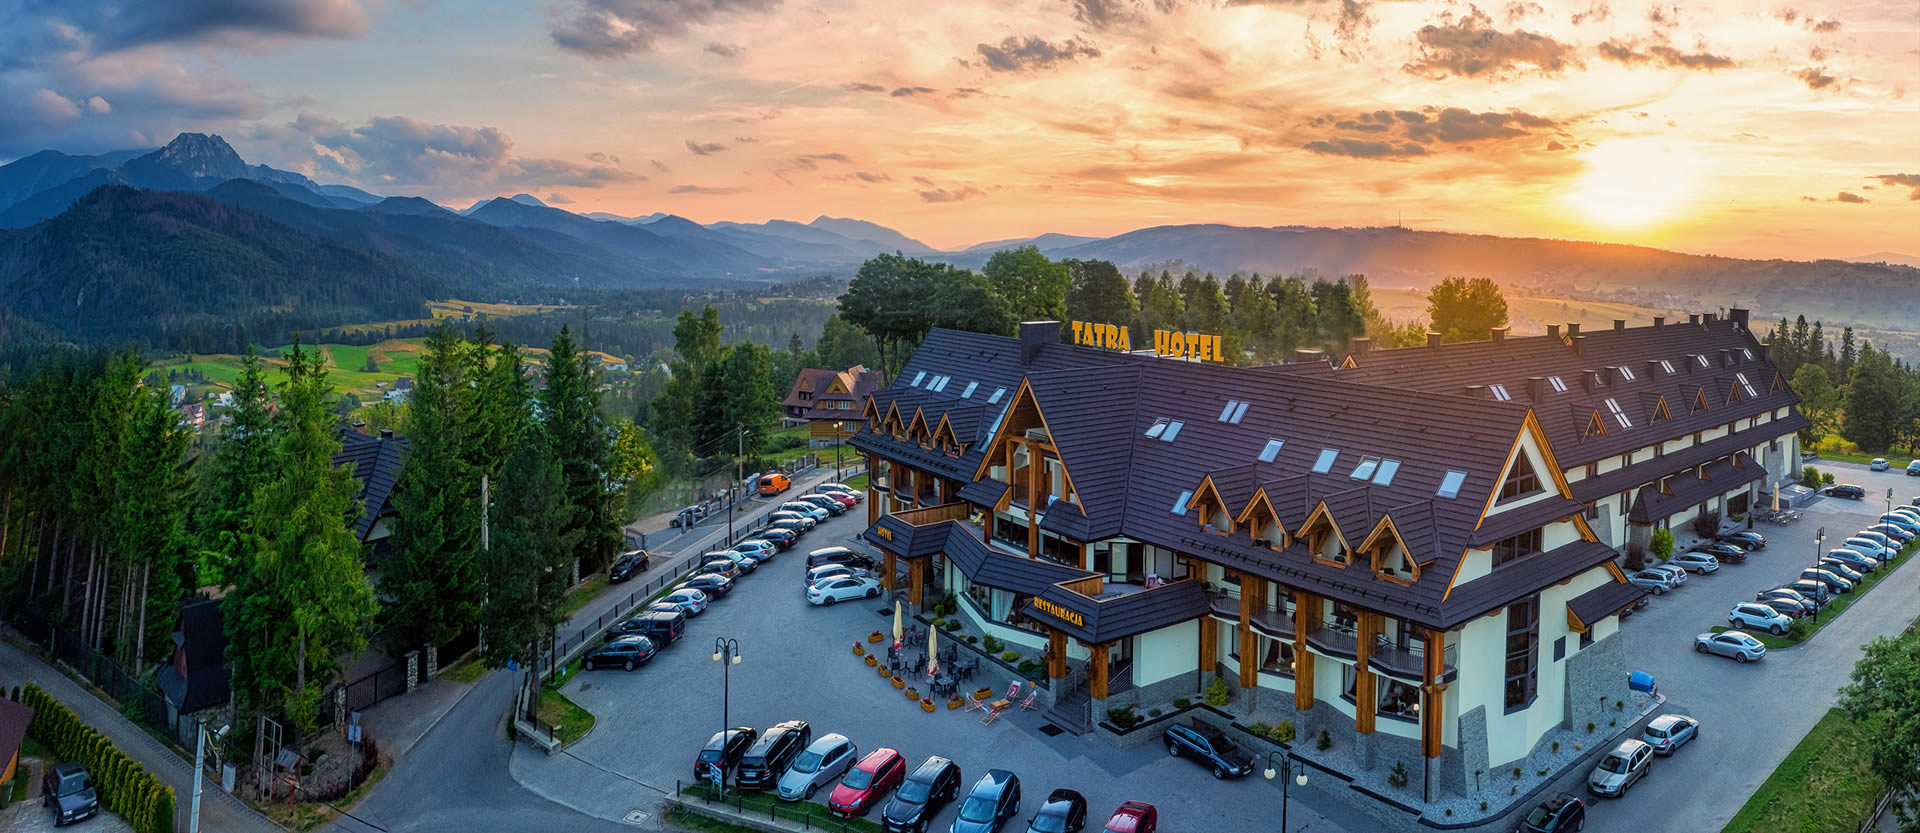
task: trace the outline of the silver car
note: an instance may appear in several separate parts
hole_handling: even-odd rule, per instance
[[[845,736],[835,733],[829,733],[815,740],[798,756],[777,782],[777,794],[782,800],[797,801],[811,798],[819,787],[833,783],[853,764],[857,757],[857,747]]]
[[[1675,555],[1669,560],[1669,564],[1694,573],[1708,573],[1717,572],[1720,566],[1719,561],[1712,555],[1699,552],[1688,552]]]
[[[1589,774],[1587,781],[1588,788],[1597,795],[1616,797],[1623,796],[1630,787],[1649,772],[1654,748],[1646,742],[1634,738],[1622,741],[1599,760]]]
[[[1643,739],[1658,755],[1669,756],[1681,746],[1697,737],[1699,732],[1699,722],[1690,716],[1671,714],[1663,714],[1650,721],[1643,734]]]
[[[1648,569],[1667,573],[1672,577],[1675,585],[1683,584],[1688,578],[1686,570],[1671,563],[1649,565]]]
[[[1627,579],[1629,583],[1650,591],[1657,596],[1677,586],[1670,574],[1664,571],[1650,570],[1641,570],[1628,575]]]
[[[1766,654],[1766,647],[1751,635],[1739,630],[1731,630],[1718,633],[1709,633],[1701,634],[1696,637],[1695,648],[1697,652],[1717,654],[1731,657],[1742,663],[1760,659]]]

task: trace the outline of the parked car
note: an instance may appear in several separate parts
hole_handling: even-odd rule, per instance
[[[587,670],[594,670],[604,667],[621,667],[630,672],[639,666],[647,663],[656,655],[658,650],[653,641],[646,636],[635,634],[621,637],[587,651],[583,656],[583,667]]]
[[[873,559],[866,555],[854,552],[844,547],[830,547],[812,551],[808,554],[807,565],[810,568],[825,564],[843,564],[871,570],[877,567]]]
[[[806,586],[810,587],[824,579],[843,576],[872,576],[871,571],[844,564],[824,564],[819,566],[808,569],[805,575],[804,582]]]
[[[1878,544],[1891,555],[1899,550],[1900,546],[1894,539],[1882,532],[1869,528],[1856,533],[1855,537],[1867,539]]]
[[[735,727],[714,734],[696,755],[693,771],[695,781],[724,781],[727,773],[733,770],[749,748],[754,744],[758,736],[758,730],[750,727]]]
[[[844,492],[823,489],[821,490],[816,490],[815,495],[823,496],[833,500],[839,503],[845,508],[853,508],[858,502],[854,496]]]
[[[783,511],[789,511],[796,512],[811,518],[817,522],[825,521],[830,515],[829,510],[811,503],[796,500],[781,504],[778,508]]]
[[[1878,522],[1896,525],[1911,535],[1920,535],[1920,519],[1916,519],[1912,514],[1896,511],[1883,514],[1878,518]]]
[[[813,528],[814,522],[809,518],[785,518],[785,519],[773,519],[769,526],[768,530],[781,530],[790,532],[797,536],[803,535]]]
[[[756,539],[766,541],[774,545],[777,551],[787,551],[798,541],[799,533],[789,528],[777,527],[770,527],[757,532]]]
[[[829,490],[850,495],[858,501],[863,500],[865,496],[863,491],[840,483],[823,483],[816,487],[816,490]]]
[[[1892,512],[1905,514],[1920,521],[1920,496],[1916,496],[1911,504],[1894,506],[1891,509]]]
[[[686,627],[686,616],[680,613],[646,612],[614,625],[608,630],[609,640],[634,635],[646,636],[659,647],[664,648],[684,636]]]
[[[1847,564],[1857,572],[1875,572],[1881,566],[1881,562],[1863,555],[1853,550],[1845,548],[1838,548],[1828,552],[1825,559],[1833,559]]]
[[[1655,753],[1664,756],[1670,756],[1681,746],[1697,737],[1699,733],[1699,722],[1690,716],[1674,714],[1663,714],[1650,721],[1643,733],[1642,741],[1653,747]]]
[[[772,473],[761,476],[757,483],[757,492],[762,495],[775,495],[783,492],[792,487],[791,479],[787,475],[780,473]]]
[[[1702,634],[1696,637],[1695,646],[1696,652],[1716,654],[1731,657],[1742,663],[1763,658],[1766,652],[1765,646],[1749,634],[1736,630]]]
[[[98,796],[93,780],[83,765],[77,762],[64,762],[49,768],[43,777],[43,807],[52,807],[54,811],[54,825],[57,827],[87,819],[98,814],[100,807]]]
[[[1648,773],[1654,749],[1642,740],[1627,739],[1622,741],[1598,761],[1588,776],[1587,785],[1592,792],[1604,796],[1620,797],[1625,795],[1629,788]]]
[[[1813,601],[1817,605],[1823,605],[1829,602],[1835,594],[1824,583],[1803,579],[1797,579],[1783,586],[1798,592],[1802,596]]]
[[[932,755],[907,776],[882,812],[881,820],[888,833],[924,833],[930,820],[941,807],[957,798],[962,775],[959,767],[949,759]]]
[[[1865,488],[1852,484],[1838,484],[1822,489],[1822,494],[1829,496],[1857,500],[1863,500],[1865,496]]]
[[[676,590],[689,588],[701,590],[711,598],[715,599],[722,598],[730,592],[734,585],[734,581],[730,578],[724,576],[712,574],[701,574],[691,578],[676,587]]]
[[[642,550],[635,550],[623,554],[616,559],[610,569],[609,579],[610,583],[619,583],[624,582],[649,569],[650,565],[650,555]]]
[[[1890,462],[1884,458],[1873,458],[1869,464],[1869,470],[1875,472],[1890,470]]]
[[[830,796],[828,806],[831,813],[846,819],[864,815],[870,807],[883,798],[905,778],[905,758],[897,750],[883,746],[870,753],[847,771]]]
[[[1008,770],[992,769],[975,783],[962,803],[957,818],[950,827],[950,833],[995,833],[1006,820],[1018,814],[1021,802],[1019,778]]]
[[[1790,587],[1783,586],[1772,589],[1760,591],[1756,595],[1755,600],[1763,602],[1771,598],[1788,598],[1794,601],[1810,605],[1814,602],[1813,598],[1805,595]]]
[[[1742,548],[1733,544],[1721,542],[1706,542],[1693,546],[1688,552],[1710,555],[1714,557],[1719,564],[1736,563],[1744,563],[1747,557],[1747,552]],[[1677,562],[1678,555],[1673,560]]]
[[[757,539],[749,539],[741,542],[732,547],[732,551],[746,554],[759,561],[768,561],[777,554],[778,546],[768,541]]]
[[[1817,564],[1817,568],[1833,572],[1857,586],[1861,583],[1864,577],[1863,572],[1855,569],[1848,563],[1825,555]]]
[[[710,597],[703,591],[691,588],[682,588],[674,591],[662,597],[661,601],[679,606],[688,612],[689,616],[696,616],[703,612],[710,603]]]
[[[1671,575],[1667,572],[1648,569],[1628,574],[1627,579],[1629,583],[1648,590],[1658,596],[1678,586]]]
[[[847,576],[830,579],[825,579],[808,588],[806,596],[810,604],[831,606],[841,600],[878,597],[882,591],[880,580],[870,577]]]
[[[1672,576],[1676,586],[1685,583],[1688,578],[1686,571],[1677,566],[1667,563],[1649,565],[1647,569],[1658,571],[1665,572]]]
[[[1791,618],[1764,604],[1753,602],[1742,602],[1734,605],[1728,616],[1729,625],[1734,628],[1748,628],[1768,631],[1777,636],[1783,635],[1792,624]]]
[[[775,787],[780,777],[812,740],[810,726],[806,721],[790,720],[775,725],[762,733],[742,757],[735,780],[740,789],[770,789]]]
[[[1569,833],[1584,829],[1585,804],[1582,800],[1568,793],[1561,793],[1532,808],[1523,819],[1518,833]]]
[[[1920,460],[1913,460],[1908,463],[1906,467],[1906,472],[1908,476],[1920,476]]]
[[[857,747],[845,736],[835,733],[829,733],[813,741],[795,760],[792,765],[777,781],[777,794],[782,799],[790,801],[810,799],[819,787],[836,779],[851,765],[857,754]]]
[[[1085,825],[1087,810],[1087,802],[1081,794],[1071,789],[1061,788],[1052,791],[1037,811],[1028,821],[1027,833],[1081,833]]]
[[[771,513],[768,517],[775,527],[782,521],[798,521],[802,532],[809,531],[814,528],[817,523],[811,515],[795,511],[778,511]]]
[[[827,513],[829,517],[835,517],[847,511],[848,506],[837,500],[823,495],[811,494],[794,498],[795,502],[802,503],[815,507]]]
[[[1816,581],[1825,585],[1836,595],[1850,592],[1854,586],[1852,582],[1833,571],[1816,567],[1809,567],[1800,573],[1800,579]]]
[[[1717,540],[1737,546],[1748,552],[1764,550],[1767,542],[1765,537],[1757,532],[1749,530],[1736,530],[1717,535]]]
[[[1863,532],[1871,532],[1880,534],[1888,538],[1898,547],[1903,547],[1914,538],[1914,533],[1899,524],[1888,522],[1882,522],[1869,527]]]
[[[1814,611],[1814,605],[1810,602],[1803,602],[1795,599],[1782,596],[1783,597],[1772,597],[1756,603],[1767,606],[1779,613],[1795,619],[1811,616]]]
[[[1694,573],[1710,573],[1718,571],[1720,564],[1715,555],[1698,551],[1693,551],[1674,555],[1670,558],[1668,563]]]
[[[1157,808],[1152,804],[1144,802],[1128,801],[1122,804],[1111,816],[1103,829],[1104,833],[1157,833]]]
[[[738,561],[730,555],[719,557],[711,553],[703,556],[705,560],[694,571],[696,575],[715,575],[730,579],[736,579],[744,574],[744,570]]]
[[[703,565],[725,562],[730,562],[743,574],[753,572],[764,559],[751,552],[736,550],[722,550],[703,554],[702,559]]]
[[[1189,756],[1209,767],[1216,779],[1245,776],[1253,771],[1251,756],[1239,749],[1218,728],[1194,719],[1190,724],[1172,724],[1163,731],[1163,739],[1170,756],[1176,757]]]

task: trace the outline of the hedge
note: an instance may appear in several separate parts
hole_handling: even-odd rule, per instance
[[[173,833],[175,796],[172,790],[119,750],[103,735],[84,722],[68,707],[29,682],[18,694],[19,701],[33,709],[34,713],[29,729],[31,736],[46,746],[62,761],[78,761],[92,775],[102,806],[122,818],[138,831],[157,833]]]

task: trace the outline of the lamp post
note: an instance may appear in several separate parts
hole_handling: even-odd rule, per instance
[[[724,749],[729,728],[730,667],[741,662],[739,643],[736,639],[717,637],[712,660],[723,665],[723,703],[722,744]],[[724,795],[726,779],[724,755],[722,761],[716,767],[719,771],[718,785],[720,794]]]
[[[1813,566],[1818,569],[1820,556],[1824,550],[1824,540],[1825,536],[1824,525],[1817,530]],[[1815,591],[1814,598],[1814,609],[1813,624],[1817,628],[1821,605],[1818,590]]]
[[[1289,753],[1283,750],[1278,750],[1267,753],[1263,777],[1270,781],[1278,777],[1282,778],[1283,795],[1281,813],[1281,833],[1288,833],[1287,820],[1288,789],[1290,780],[1304,787],[1309,782],[1304,765],[1295,761]],[[1275,763],[1278,759],[1277,769]]]

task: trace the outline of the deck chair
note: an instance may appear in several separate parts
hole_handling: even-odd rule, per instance
[[[975,709],[984,710],[986,707],[986,701],[969,696],[966,698],[967,704],[964,709],[966,711],[977,710]]]
[[[1020,682],[1016,681],[1011,683],[1004,699],[1013,700],[1018,700],[1021,687]]]
[[[1019,706],[1020,710],[1029,710],[1035,708],[1035,703],[1038,693],[1037,689],[1028,694],[1024,700],[1020,701]]]
[[[988,725],[997,720],[1001,715],[1001,710],[988,708],[981,721],[981,725]]]

